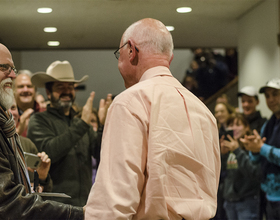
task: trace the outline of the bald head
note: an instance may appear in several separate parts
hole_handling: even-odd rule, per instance
[[[11,54],[7,47],[4,45],[0,43],[0,64],[8,64],[12,66],[14,66],[14,65]]]
[[[125,44],[129,39],[133,39],[137,45],[141,46],[141,50],[147,53],[152,54],[160,54],[168,56],[169,59],[171,59],[173,52],[173,43],[172,36],[163,23],[158,20],[150,18],[146,18],[136,22],[129,27],[127,29],[124,33],[122,39]]]
[[[13,93],[12,87],[13,81],[12,81],[16,76],[14,70],[14,65],[11,54],[7,47],[2,44],[0,44],[0,64],[2,64],[0,67],[0,95],[1,93],[0,100],[0,105],[5,109],[9,109],[11,106],[14,98]]]

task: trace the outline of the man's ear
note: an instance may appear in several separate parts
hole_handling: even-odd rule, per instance
[[[129,59],[132,64],[138,63],[138,53],[136,48],[134,42],[129,39],[128,41],[129,53]]]

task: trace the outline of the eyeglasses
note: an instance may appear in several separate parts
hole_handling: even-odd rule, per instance
[[[17,73],[17,72],[16,68],[11,66],[7,64],[0,64],[0,71],[1,71],[7,76],[11,73],[12,69],[16,75]]]
[[[122,48],[127,44],[129,43],[127,41],[126,43],[117,49],[114,53],[115,56],[117,60],[119,59],[120,55],[120,49]],[[139,49],[135,46],[136,51],[139,52]]]
[[[120,55],[120,51],[119,50],[125,46],[128,42],[126,42],[123,46],[119,47],[114,53],[114,54],[117,60],[118,58],[119,60]]]

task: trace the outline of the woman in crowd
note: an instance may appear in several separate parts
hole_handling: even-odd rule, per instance
[[[215,106],[215,116],[217,120],[219,131],[219,135],[221,139],[221,136],[225,134],[227,125],[227,121],[230,117],[235,111],[234,107],[233,107],[229,104],[225,102],[218,102]]]
[[[221,152],[223,152],[222,159],[222,164],[227,166],[223,168],[226,172],[223,189],[224,205],[228,220],[245,220],[259,219],[259,204],[260,182],[260,167],[252,163],[247,152],[240,141],[240,138],[251,133],[249,124],[241,113],[236,113],[235,115],[231,116],[227,122],[227,129],[233,130],[233,137],[229,135],[223,135],[221,138]]]
[[[228,120],[234,112],[234,107],[233,107],[229,104],[225,102],[216,102],[215,109],[215,116],[217,120],[219,131],[219,137],[221,138],[226,132],[227,126],[227,122]],[[225,165],[223,166],[222,164],[219,185],[217,199],[217,209],[216,216],[212,219],[217,220],[227,220],[226,212],[225,211],[223,207],[224,200],[223,197],[223,188],[225,175],[226,171],[224,169]]]

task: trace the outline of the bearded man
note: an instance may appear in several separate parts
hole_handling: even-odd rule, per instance
[[[45,112],[37,113],[31,116],[28,128],[28,136],[35,144],[39,151],[43,151],[47,153],[51,159],[52,163],[49,172],[53,181],[53,191],[70,195],[72,199],[64,198],[55,198],[55,200],[61,202],[79,206],[85,206],[92,183],[92,165],[91,156],[98,157],[100,146],[102,131],[95,132],[90,125],[92,107],[92,103],[94,98],[94,92],[91,93],[84,107],[80,118],[74,117],[76,113],[72,107],[75,99],[75,91],[74,84],[83,82],[89,76],[85,76],[80,80],[75,80],[73,70],[71,64],[67,61],[55,61],[48,67],[46,72],[35,73],[31,78],[32,84],[38,87],[45,87],[50,104]],[[102,124],[104,124],[106,113],[111,101],[111,95],[109,94],[106,101],[104,100],[100,101],[99,115]]]
[[[13,81],[16,77],[16,71],[10,51],[2,44],[0,44],[0,171],[1,175],[0,182],[0,219],[22,219],[20,220],[45,219],[83,219],[83,208],[66,205],[52,201],[43,201],[39,195],[32,192],[26,165],[23,155],[22,146],[15,128],[15,124],[12,115],[8,110],[13,104]],[[42,163],[46,163],[43,160]]]

